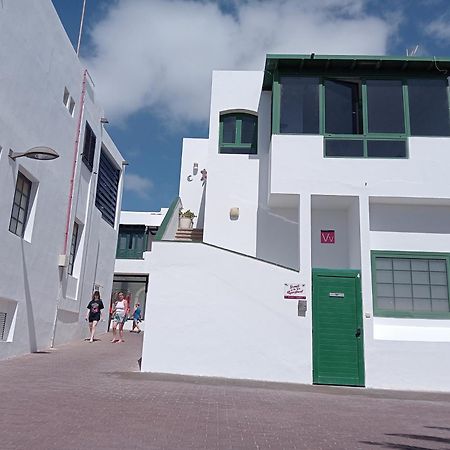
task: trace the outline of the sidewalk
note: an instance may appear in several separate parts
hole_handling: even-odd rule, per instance
[[[142,335],[126,332],[126,343],[110,344],[110,335],[101,335],[96,343],[80,342],[62,346],[48,352],[33,354],[0,362],[0,395],[2,407],[0,415],[0,449],[6,449],[195,449],[374,449],[378,448],[411,450],[450,449],[450,395],[377,391],[319,386],[307,386],[139,373],[137,361],[141,354]]]

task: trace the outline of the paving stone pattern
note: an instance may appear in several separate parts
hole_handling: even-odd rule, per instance
[[[62,346],[48,352],[37,353],[0,362],[0,449],[167,449],[171,450],[208,449],[400,449],[407,450],[450,449],[450,394],[405,393],[319,386],[311,386],[139,373],[138,363],[142,342],[142,335],[127,333],[125,343],[110,344],[110,335],[102,335],[97,343],[79,342]]]

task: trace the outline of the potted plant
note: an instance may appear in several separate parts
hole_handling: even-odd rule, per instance
[[[180,209],[180,213],[179,224],[180,229],[192,229],[193,227],[193,220],[196,216],[193,212],[188,209],[189,210],[182,212]]]

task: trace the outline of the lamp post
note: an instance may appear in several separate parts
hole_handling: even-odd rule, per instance
[[[31,148],[24,152],[14,152],[11,148],[8,155],[14,162],[17,158],[24,157],[37,160],[52,160],[58,158],[60,155],[54,150],[48,147],[40,146]]]

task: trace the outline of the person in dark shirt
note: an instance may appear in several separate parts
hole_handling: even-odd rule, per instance
[[[86,317],[86,321],[89,321],[90,337],[89,342],[94,342],[95,329],[97,324],[101,319],[101,310],[105,308],[101,299],[99,291],[95,291],[93,294],[92,299],[87,306],[88,311]]]

